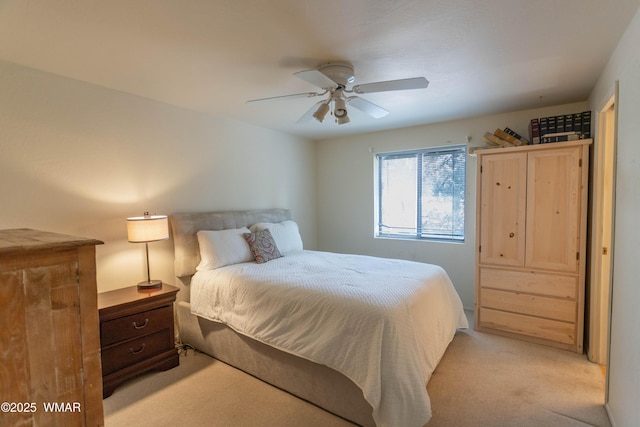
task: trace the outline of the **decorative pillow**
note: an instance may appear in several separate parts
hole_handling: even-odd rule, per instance
[[[252,232],[262,231],[268,229],[271,233],[279,250],[282,255],[286,255],[289,253],[303,250],[303,243],[299,231],[298,225],[294,221],[288,220],[280,223],[260,223],[252,225],[250,228]]]
[[[268,229],[267,229],[253,233],[245,233],[244,237],[249,245],[251,251],[254,256],[257,263],[263,263],[282,257],[281,253],[279,251],[275,241],[272,235]]]
[[[200,249],[201,260],[196,269],[197,271],[210,270],[228,265],[253,261],[254,258],[248,245],[242,235],[251,231],[247,227],[237,229],[217,230],[202,230],[197,232],[197,236]]]

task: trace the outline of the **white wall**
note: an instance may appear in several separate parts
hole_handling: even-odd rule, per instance
[[[614,245],[613,254],[613,278],[611,343],[609,363],[609,395],[608,410],[613,424],[618,427],[637,426],[640,421],[640,318],[637,311],[640,300],[640,265],[638,257],[638,248],[640,240],[640,228],[637,223],[640,210],[640,48],[640,9],[631,22],[590,97],[590,104],[594,111],[601,110],[617,79],[619,83],[617,141],[617,160]]]
[[[0,61],[0,228],[32,228],[96,238],[106,242],[97,249],[98,289],[104,291],[134,284],[146,278],[143,245],[127,243],[125,217],[141,215],[145,211],[167,214],[178,212],[282,207],[291,209],[299,224],[306,247],[314,248],[316,243],[315,178],[315,150],[313,142],[269,130],[203,114]],[[174,282],[172,245],[170,241],[150,243],[151,276],[170,283]]]
[[[466,136],[472,136],[470,146],[484,146],[482,135],[487,131],[493,132],[498,128],[510,127],[524,136],[528,134],[528,124],[531,118],[579,112],[588,109],[587,102],[509,113],[348,137],[319,141],[317,149],[318,191],[318,248],[322,250],[399,258],[442,265],[450,276],[460,295],[466,308],[474,308],[475,254],[475,203],[476,157],[467,157],[467,176],[465,240],[464,244],[382,239],[374,239],[374,157],[376,152],[382,152],[466,143]]]

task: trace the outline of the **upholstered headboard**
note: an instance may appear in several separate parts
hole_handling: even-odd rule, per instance
[[[175,273],[177,277],[191,276],[196,272],[196,268],[200,261],[198,240],[196,234],[199,230],[220,230],[247,227],[260,222],[269,222],[276,223],[291,219],[291,212],[286,209],[262,209],[261,210],[231,211],[194,213],[180,213],[170,215],[170,221],[173,237],[175,256]]]

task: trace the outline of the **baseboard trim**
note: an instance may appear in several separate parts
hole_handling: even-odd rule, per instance
[[[604,403],[606,404],[604,405],[606,413],[612,427],[617,427],[617,424],[616,424],[610,407],[608,403]]]

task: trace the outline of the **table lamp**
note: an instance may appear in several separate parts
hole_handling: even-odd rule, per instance
[[[145,211],[144,216],[127,218],[128,241],[134,243],[145,243],[147,271],[147,280],[138,283],[138,289],[147,289],[162,288],[162,280],[152,280],[150,277],[148,243],[156,241],[165,240],[169,238],[168,223],[168,219],[166,215],[150,215]]]

